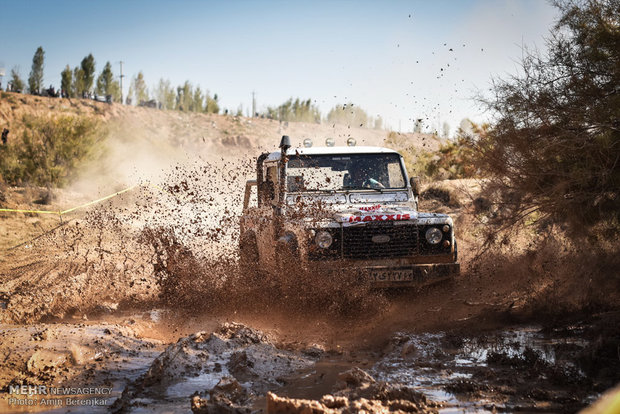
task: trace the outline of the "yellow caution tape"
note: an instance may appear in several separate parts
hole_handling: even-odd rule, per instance
[[[59,215],[63,212],[59,211],[48,211],[30,210],[10,209],[0,209],[0,212],[8,212],[27,213],[48,214],[54,214]]]
[[[60,226],[54,228],[28,241],[33,241],[67,223],[62,223],[62,216],[66,214],[74,211],[109,199],[134,189],[141,185],[135,185],[125,189],[106,196],[72,208],[62,211],[31,210],[21,209],[0,209],[0,212],[26,213],[41,214],[50,214],[59,215],[61,222]],[[158,186],[148,182],[147,185],[156,189],[163,193],[170,193]],[[19,247],[28,242],[26,241],[10,248],[6,251]],[[178,199],[177,195],[171,194],[172,196]]]
[[[30,213],[39,214],[53,214],[61,216],[74,211],[109,199],[134,189],[138,186],[136,185],[128,188],[93,201],[84,204],[79,206],[75,207],[62,211],[53,211],[35,210],[13,209],[0,209],[0,212]]]
[[[133,186],[115,193],[87,203],[61,212],[58,214],[62,215],[76,210],[82,208],[101,202],[119,195],[134,189],[138,185]]]

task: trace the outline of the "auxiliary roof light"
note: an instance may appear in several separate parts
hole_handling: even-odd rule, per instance
[[[325,141],[325,145],[328,147],[333,147],[335,144],[335,140],[332,138],[327,138]]]
[[[348,146],[352,147],[356,145],[356,141],[355,138],[351,137],[349,138],[348,138],[347,142],[347,146]]]
[[[309,138],[307,138],[303,140],[303,146],[306,148],[308,148],[312,147],[313,143],[311,139]]]

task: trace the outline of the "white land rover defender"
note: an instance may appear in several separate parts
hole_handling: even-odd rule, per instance
[[[370,280],[376,287],[413,286],[451,278],[458,274],[460,270],[452,218],[444,214],[418,212],[418,187],[416,178],[408,179],[402,156],[394,150],[378,147],[355,147],[354,139],[349,139],[346,147],[335,147],[329,138],[326,147],[312,147],[310,141],[305,139],[303,148],[291,148],[289,136],[283,136],[279,151],[261,154],[257,160],[257,178],[246,183],[240,234],[240,264],[242,272],[253,273],[258,269],[271,269],[284,264],[325,271],[332,269],[349,269]],[[254,186],[256,190],[255,206],[250,206]]]

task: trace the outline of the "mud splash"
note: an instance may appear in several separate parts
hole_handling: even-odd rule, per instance
[[[362,313],[381,313],[387,303],[382,293],[374,291],[355,275],[349,275],[346,269],[329,269],[334,274],[328,278],[318,269],[300,269],[298,262],[248,273],[239,267],[238,247],[240,206],[244,181],[253,171],[249,163],[230,163],[212,164],[198,162],[189,166],[177,165],[166,177],[164,184],[143,186],[104,205],[94,208],[85,215],[62,226],[18,253],[28,252],[32,260],[12,269],[5,279],[14,279],[1,287],[9,298],[2,301],[2,320],[6,322],[34,322],[47,318],[61,318],[76,314],[95,315],[105,311],[158,306],[221,314],[236,310],[261,313],[267,310],[300,314],[319,313],[340,317],[355,317]],[[43,287],[48,298],[42,301],[33,292]],[[314,208],[316,215],[324,214],[324,208]],[[304,216],[310,214],[304,206]]]

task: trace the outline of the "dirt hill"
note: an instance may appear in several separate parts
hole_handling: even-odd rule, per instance
[[[17,140],[24,128],[22,120],[24,115],[51,116],[58,114],[88,115],[100,119],[110,126],[110,140],[128,144],[170,150],[174,148],[174,153],[185,152],[209,157],[236,156],[243,154],[255,155],[264,150],[270,150],[276,147],[282,135],[290,135],[293,145],[301,145],[305,138],[311,138],[316,145],[322,145],[327,137],[335,138],[337,145],[344,145],[349,137],[354,137],[359,145],[383,145],[389,131],[322,123],[281,122],[276,120],[261,118],[251,118],[223,115],[181,112],[103,103],[90,100],[51,98],[3,92],[0,96],[0,128],[8,127],[10,131],[10,140]],[[411,145],[432,150],[438,148],[439,142],[432,134],[402,134]]]

